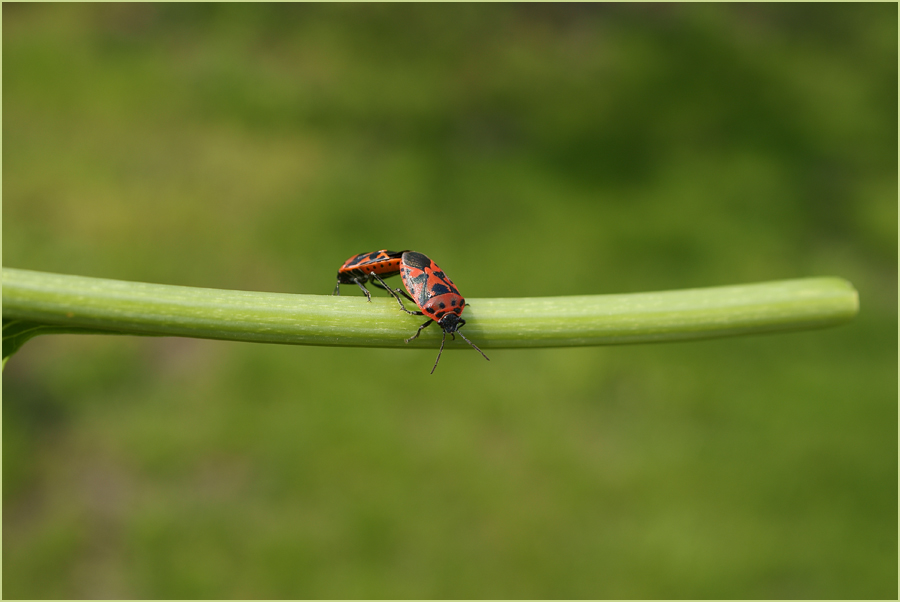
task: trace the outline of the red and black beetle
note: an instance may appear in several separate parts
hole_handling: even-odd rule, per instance
[[[435,370],[440,358],[447,334],[454,338],[456,332],[488,361],[489,359],[479,348],[465,337],[458,329],[467,323],[461,316],[466,302],[454,284],[432,260],[423,254],[412,251],[406,251],[401,254],[400,276],[413,302],[422,310],[415,312],[406,309],[399,297],[394,295],[402,309],[411,315],[426,315],[430,319],[420,326],[413,336],[405,340],[407,343],[417,338],[422,330],[436,322],[442,327],[443,335],[439,353],[431,373]],[[398,289],[392,289],[398,293],[403,293]]]
[[[365,285],[367,283],[372,283],[377,287],[385,289],[394,294],[380,279],[394,276],[400,273],[401,257],[405,251],[398,251],[380,250],[374,252],[358,254],[346,260],[337,272],[337,282],[333,295],[340,295],[340,284],[357,284],[371,303],[371,295]],[[382,277],[376,279],[376,275]]]

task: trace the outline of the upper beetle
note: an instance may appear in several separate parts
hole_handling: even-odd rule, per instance
[[[371,303],[371,295],[365,285],[367,283],[372,283],[379,288],[383,288],[394,294],[383,282],[381,278],[387,278],[399,274],[402,255],[407,251],[398,251],[381,250],[373,252],[359,254],[347,259],[337,272],[337,282],[333,295],[340,295],[340,284],[357,284]]]

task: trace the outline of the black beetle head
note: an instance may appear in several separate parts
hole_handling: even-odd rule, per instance
[[[445,333],[453,333],[466,324],[466,321],[457,314],[452,312],[449,312],[438,322]]]

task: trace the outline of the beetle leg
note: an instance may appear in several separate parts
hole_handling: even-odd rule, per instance
[[[389,288],[373,280],[372,284],[383,290],[387,291],[393,295],[392,291],[396,291],[414,303],[415,301],[406,291],[401,288]],[[372,275],[376,276],[378,275],[373,273]]]
[[[382,279],[378,275],[373,272],[369,275],[373,278],[372,284],[377,287],[387,291],[392,294],[391,292],[395,291],[405,297],[410,301],[414,302],[411,296],[400,288],[394,289],[387,287]],[[374,278],[378,278],[378,281],[374,280]]]
[[[365,286],[363,282],[362,282],[357,278],[353,278],[353,282],[355,282],[360,288],[363,291],[367,298],[368,302],[371,302],[371,295],[370,293]]]
[[[413,336],[408,339],[405,339],[405,342],[408,343],[413,340],[417,338],[422,330],[427,327],[435,321],[430,319],[420,326],[417,331]]]
[[[405,293],[399,289],[392,289],[386,285],[382,279],[376,274],[373,272],[370,274],[376,279],[383,285],[382,288],[391,294],[398,302],[402,310],[409,314],[414,315],[425,315],[421,312],[414,312],[409,310],[403,305],[402,301],[397,293],[401,293],[409,298],[409,296]]]

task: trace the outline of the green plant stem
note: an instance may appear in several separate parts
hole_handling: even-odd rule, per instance
[[[404,342],[425,319],[403,313],[393,298],[374,296],[370,304],[361,296],[306,295],[222,290],[130,282],[4,268],[2,273],[4,337],[16,335],[19,346],[31,332],[79,332],[188,337],[290,344],[383,347],[436,347],[442,334],[437,326],[424,330],[421,337],[407,346]],[[858,294],[850,283],[840,278],[822,277],[733,286],[648,293],[558,297],[469,299],[464,333],[482,348],[528,348],[596,345],[697,339],[762,332],[823,327],[849,321],[858,312]],[[447,339],[448,348],[466,346],[463,341]]]

